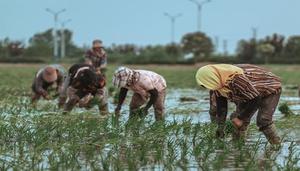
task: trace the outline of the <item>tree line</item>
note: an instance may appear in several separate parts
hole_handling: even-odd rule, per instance
[[[291,36],[287,38],[279,34],[273,34],[264,38],[258,39],[253,38],[248,40],[244,39],[240,40],[237,45],[236,52],[234,55],[221,54],[217,53],[211,38],[203,32],[195,32],[184,34],[179,43],[173,43],[162,45],[139,46],[134,44],[126,44],[118,45],[114,44],[104,47],[109,57],[109,61],[113,63],[130,63],[147,64],[145,63],[172,64],[185,63],[187,64],[208,61],[215,62],[238,63],[300,63],[300,36],[298,35]],[[53,44],[52,29],[45,30],[47,31],[34,34],[27,43],[20,41],[7,38],[0,40],[0,62],[48,62],[53,60]],[[66,56],[65,61],[69,60],[82,61],[84,52],[89,48],[87,47],[79,47],[72,41],[73,31],[66,29],[64,33],[66,49]],[[57,32],[59,40],[61,36],[61,32]]]

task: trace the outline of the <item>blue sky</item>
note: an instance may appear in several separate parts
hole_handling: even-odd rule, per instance
[[[184,33],[196,31],[196,6],[191,2],[187,0],[84,0],[0,0],[0,39],[8,37],[14,40],[20,40],[27,41],[34,33],[43,31],[53,26],[53,16],[46,12],[44,8],[50,8],[57,11],[63,8],[68,9],[58,17],[62,20],[73,19],[66,27],[74,31],[73,41],[78,45],[89,45],[92,40],[96,38],[102,39],[106,45],[116,44],[131,43],[140,45],[157,44],[164,44],[170,42],[170,20],[162,14],[165,12],[172,14],[182,13],[183,15],[176,22],[176,41],[178,42]],[[237,41],[243,38],[248,39],[252,36],[251,28],[254,27],[258,28],[258,39],[276,32],[286,36],[299,34],[300,28],[299,15],[300,17],[300,0],[213,0],[203,6],[202,19],[202,30],[213,39],[217,36],[219,37],[219,47],[218,51],[223,52],[222,40],[228,40],[228,52],[235,52]]]

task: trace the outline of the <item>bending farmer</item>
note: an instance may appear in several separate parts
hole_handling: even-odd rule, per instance
[[[142,113],[142,115],[147,115],[149,108],[153,105],[155,113],[155,120],[162,120],[164,111],[164,104],[166,92],[166,87],[167,87],[165,79],[160,75],[156,73],[151,71],[141,70],[134,70],[124,67],[119,67],[115,72],[113,78],[113,85],[119,88],[121,88],[119,96],[118,104],[115,110],[116,115],[119,115],[122,105],[126,97],[128,90],[132,90],[134,94],[133,94],[130,105],[130,117],[135,116],[138,112]],[[144,108],[138,109],[143,105],[148,101]]]
[[[47,100],[50,99],[49,95],[49,91],[51,88],[51,87],[55,86],[55,90],[58,95],[62,90],[62,86],[64,77],[64,70],[62,66],[58,65],[49,65],[39,70],[36,74],[32,84],[32,88],[33,94],[31,99],[32,101],[32,103],[34,103],[42,97]]]
[[[107,114],[108,112],[107,95],[105,89],[105,79],[103,75],[97,73],[92,66],[85,64],[75,64],[70,67],[68,74],[70,79],[64,83],[66,87],[60,95],[60,107],[64,106],[64,113],[72,110],[74,106],[78,103],[80,107],[84,107],[88,108],[94,98],[99,108],[99,112],[102,114]]]
[[[218,124],[217,136],[223,133],[218,131],[223,130],[223,128],[227,113],[227,100],[233,101],[236,105],[236,109],[235,116],[231,119],[236,128],[236,132],[237,136],[244,137],[251,118],[258,109],[257,118],[257,125],[260,131],[262,131],[271,144],[280,144],[280,139],[276,132],[272,119],[275,110],[278,104],[281,92],[281,83],[279,77],[270,72],[269,72],[264,69],[254,65],[244,64],[237,65],[221,64],[217,64],[215,65],[207,65],[198,69],[196,76],[196,80],[199,85],[212,91],[211,96],[215,93],[217,120]]]

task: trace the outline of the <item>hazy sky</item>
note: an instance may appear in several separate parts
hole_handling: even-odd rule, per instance
[[[176,41],[178,42],[184,33],[196,31],[196,6],[188,0],[84,0],[0,0],[0,39],[8,37],[14,40],[20,40],[27,41],[34,33],[44,31],[54,25],[53,16],[44,10],[50,8],[56,11],[66,7],[67,11],[58,16],[60,20],[73,19],[66,27],[74,31],[73,41],[78,45],[89,44],[93,39],[98,38],[102,39],[106,45],[115,44],[132,43],[141,45],[156,44],[164,44],[170,42],[170,20],[162,14],[165,12],[172,14],[182,13],[184,15],[176,20]],[[252,35],[251,27],[258,27],[258,37],[260,38],[275,32],[288,36],[290,35],[299,34],[300,28],[300,0],[214,0],[203,6],[202,21],[202,30],[205,32],[214,40],[217,35],[219,38],[219,51],[223,52],[223,40],[228,40],[228,49],[231,53],[235,51],[237,41],[243,38],[249,39]]]

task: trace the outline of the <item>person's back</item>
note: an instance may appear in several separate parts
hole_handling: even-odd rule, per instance
[[[140,73],[141,81],[149,79],[150,83],[146,82],[145,84],[151,84],[159,91],[160,91],[166,88],[167,87],[165,79],[160,75],[152,71],[144,70],[135,70],[135,71]]]
[[[64,92],[61,94],[60,99],[59,105],[61,108],[64,104],[64,111],[67,112],[72,110],[74,106],[78,103],[80,107],[84,107],[88,106],[92,98],[97,98],[99,102],[98,106],[101,113],[106,114],[108,110],[107,105],[107,95],[105,89],[105,79],[103,75],[99,73],[97,73],[93,67],[87,64],[75,64],[70,67],[68,74],[69,80],[65,84],[66,87]]]
[[[37,101],[40,97],[44,97],[45,99],[49,99],[48,92],[49,87],[50,87],[56,83],[56,90],[58,94],[62,89],[63,87],[64,71],[63,67],[59,65],[47,65],[39,70],[35,75],[32,85],[33,96],[32,97],[32,102],[33,102]]]
[[[133,91],[133,95],[130,104],[130,117],[136,116],[138,112],[140,115],[147,115],[149,109],[152,105],[155,112],[155,116],[156,120],[162,120],[164,112],[164,104],[166,93],[166,87],[167,87],[165,79],[160,75],[154,72],[145,70],[135,70],[125,67],[119,67],[115,72],[113,78],[113,85],[120,88],[118,103],[115,112],[118,117],[122,105],[126,97],[128,89],[129,90]],[[141,108],[146,102],[148,103],[145,106]]]
[[[267,96],[271,94],[276,94],[280,92],[281,90],[281,82],[280,78],[271,72],[261,67],[255,66],[257,65],[245,64],[237,64],[236,66],[243,69],[244,73],[245,76],[250,80],[253,85],[261,95],[263,97]]]

